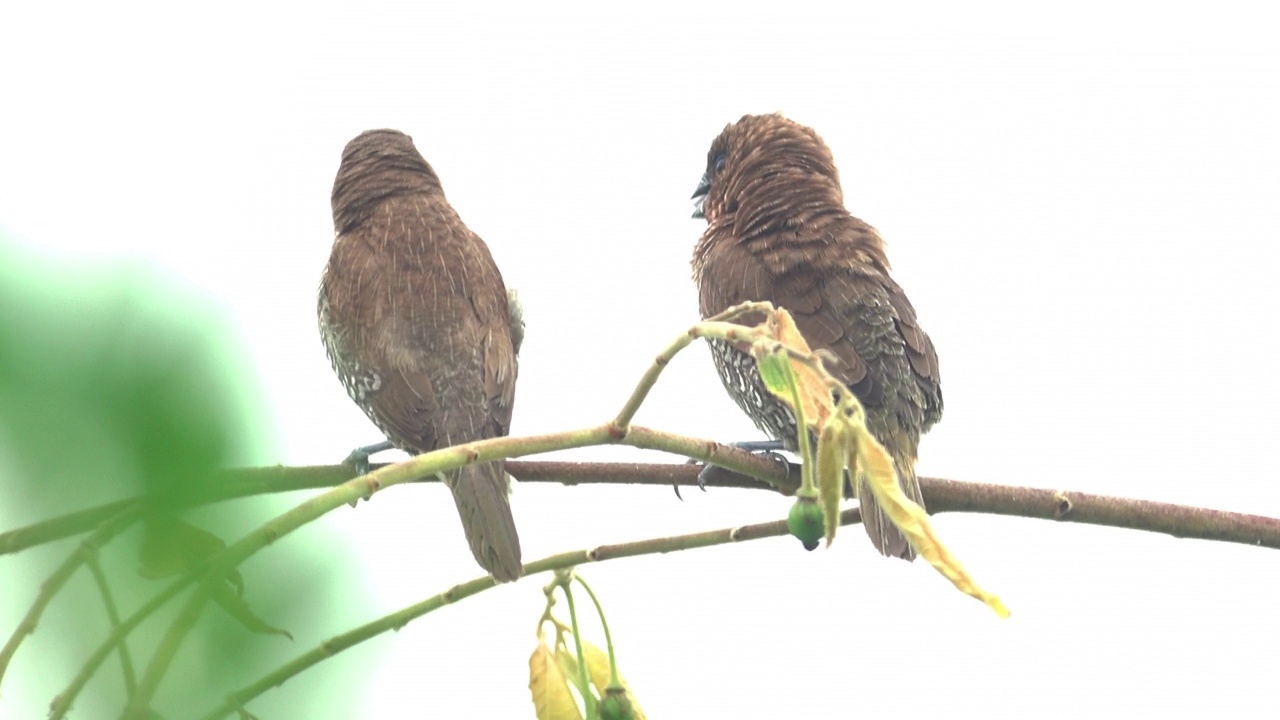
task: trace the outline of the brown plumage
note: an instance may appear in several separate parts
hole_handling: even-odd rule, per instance
[[[922,501],[914,469],[920,435],[940,420],[943,408],[938,361],[933,344],[917,322],[915,311],[903,290],[892,278],[882,239],[873,228],[845,210],[834,157],[815,131],[778,115],[746,116],[727,127],[712,143],[703,180],[695,194],[708,225],[696,247],[692,263],[704,319],[744,301],[767,301],[789,310],[811,347],[831,351],[841,362],[830,370],[853,391],[866,408],[868,426],[894,457],[904,491],[918,503]],[[791,450],[796,450],[795,420],[788,408],[765,390],[749,356],[725,343],[712,343],[713,358],[727,391],[759,427]],[[876,506],[864,482],[858,481],[864,524],[876,548],[885,555],[912,560],[915,552]]]
[[[523,335],[523,320],[513,329],[511,316],[519,310],[484,242],[467,228],[446,199],[437,176],[406,135],[394,130],[369,130],[346,145],[331,197],[336,239],[321,282],[318,305],[321,334],[331,362],[351,397],[396,446],[414,454],[462,443],[504,435],[509,432],[517,370],[514,329]],[[479,564],[499,581],[515,580],[521,573],[519,542],[507,495],[508,481],[501,462],[467,466],[443,478],[453,493],[470,548]]]

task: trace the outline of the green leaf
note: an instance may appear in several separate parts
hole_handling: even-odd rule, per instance
[[[219,583],[211,598],[232,617],[244,627],[254,633],[273,635],[280,635],[292,640],[293,636],[285,630],[268,624],[256,615],[230,582]]]
[[[795,380],[789,359],[784,351],[779,346],[767,352],[760,353],[757,358],[757,363],[760,375],[767,389],[774,394],[789,401],[792,396]]]
[[[229,319],[212,302],[135,263],[97,259],[90,263],[40,257],[0,239],[0,516],[7,530],[102,504],[145,495],[151,499],[144,532],[126,531],[97,552],[104,583],[125,615],[166,586],[139,575],[139,541],[143,576],[169,576],[200,565],[234,539],[282,511],[280,498],[247,498],[190,511],[185,507],[204,498],[225,468],[269,461],[275,432],[255,368]],[[197,621],[189,647],[165,679],[156,711],[168,717],[185,717],[291,657],[284,643],[268,642],[255,633],[286,634],[259,618],[286,619],[291,629],[308,636],[331,633],[335,614],[366,605],[367,588],[336,576],[351,569],[348,551],[321,528],[307,538],[284,541],[243,568],[247,577],[271,578],[252,584],[242,600],[238,573],[219,589],[218,601],[248,633],[211,610]],[[40,632],[27,638],[51,664],[73,672],[110,631],[99,586],[78,577],[65,585],[41,619]],[[73,537],[30,553],[31,575],[7,588],[19,602],[30,602],[41,581],[79,545]],[[341,714],[355,703],[334,687],[318,685],[295,703],[296,717]],[[100,676],[75,702],[79,708],[106,707],[118,684]],[[10,683],[46,674],[22,661],[37,655],[19,652],[7,671]],[[130,645],[143,648],[152,643],[146,636]]]

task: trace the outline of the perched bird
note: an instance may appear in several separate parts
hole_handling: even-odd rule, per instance
[[[513,328],[512,314],[519,311],[518,297],[509,293],[485,243],[465,225],[445,198],[439,178],[406,134],[393,130],[370,130],[346,144],[331,196],[336,239],[321,281],[318,302],[320,332],[331,363],[350,396],[396,447],[415,454],[462,443],[505,435],[509,432],[517,373],[516,330],[523,337],[523,319]],[[498,581],[516,580],[521,574],[520,546],[508,498],[508,479],[501,462],[465,466],[443,478],[452,491],[469,545],[478,563]]]
[[[704,319],[745,301],[767,301],[790,311],[811,348],[831,351],[840,362],[829,370],[850,388],[866,409],[868,427],[893,456],[904,492],[923,505],[914,469],[920,436],[940,420],[943,408],[938,361],[933,343],[917,322],[915,311],[901,287],[891,278],[883,241],[874,228],[847,212],[832,154],[815,131],[776,114],[744,117],[726,127],[713,142],[707,156],[706,171],[693,197],[697,200],[696,218],[705,218],[707,226],[694,251],[692,266]],[[722,342],[710,344],[715,364],[727,391],[758,427],[791,451],[797,450],[795,420],[789,408],[765,390],[752,359],[740,349]],[[874,545],[884,555],[912,560],[915,552],[876,505],[864,481],[858,480],[863,523]]]

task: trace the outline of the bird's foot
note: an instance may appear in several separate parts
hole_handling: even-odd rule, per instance
[[[343,463],[350,465],[354,468],[356,478],[368,474],[370,470],[370,456],[383,451],[392,449],[395,447],[388,439],[380,442],[356,448],[344,459]],[[350,506],[355,507],[358,501],[351,501]]]
[[[367,474],[370,470],[370,465],[369,460],[371,455],[388,450],[392,449],[395,447],[388,439],[380,442],[355,448],[351,452],[344,461],[344,464],[349,464],[353,466],[358,476]]]
[[[789,462],[779,451],[784,449],[783,442],[776,440],[763,440],[761,441],[746,441],[731,443],[731,446],[754,453],[758,453],[775,461],[787,467]],[[714,474],[719,466],[707,464],[697,477],[698,487],[705,492],[708,479]]]
[[[732,446],[754,453],[761,453],[777,460],[785,460],[785,458],[778,453],[785,449],[781,440],[760,440],[758,441],[746,441],[731,443]]]

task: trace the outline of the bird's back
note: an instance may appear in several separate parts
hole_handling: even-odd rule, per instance
[[[505,434],[509,428],[517,367],[511,337],[507,295],[501,276],[484,242],[469,230],[438,191],[401,194],[380,200],[362,223],[338,236],[321,288],[321,316],[335,330],[323,334],[330,357],[342,377],[344,364],[369,369],[376,377],[377,390],[358,392],[348,385],[348,392],[398,447],[417,452]]]

